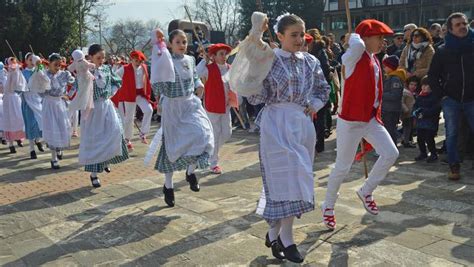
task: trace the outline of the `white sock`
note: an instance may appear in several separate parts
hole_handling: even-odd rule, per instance
[[[187,174],[190,175],[194,173],[196,168],[196,166],[192,164],[193,165],[189,165],[187,169]]]
[[[282,242],[285,247],[287,247],[293,244],[294,244],[293,235],[293,226],[294,216],[286,218],[285,218],[281,220],[281,224],[280,237]]]
[[[13,147],[14,146],[14,142],[13,141],[9,141],[9,143],[8,141],[9,147]]]
[[[269,229],[268,233],[270,241],[276,241],[280,233],[281,227],[281,221],[278,221],[275,226]]]
[[[174,188],[173,181],[172,176],[173,178],[173,172],[169,172],[171,173],[165,173],[165,185],[167,189],[171,189]]]
[[[29,140],[29,147],[31,153],[31,151],[35,151],[34,145],[35,147],[35,141],[33,140]]]
[[[97,176],[97,172],[91,172],[91,177],[96,178]]]
[[[56,150],[54,149],[51,150],[52,161],[58,161],[57,154]]]

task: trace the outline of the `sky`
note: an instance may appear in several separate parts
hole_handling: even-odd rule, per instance
[[[150,19],[155,19],[162,23],[167,23],[173,19],[182,18],[184,11],[182,7],[184,3],[192,5],[193,0],[118,0],[111,0],[112,4],[106,11],[111,22],[121,19],[140,19],[146,21]]]

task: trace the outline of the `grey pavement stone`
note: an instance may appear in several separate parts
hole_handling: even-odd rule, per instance
[[[474,265],[474,247],[445,240],[441,240],[439,241],[424,247],[419,250],[423,252],[437,257],[442,257],[454,262],[461,264],[470,266]]]

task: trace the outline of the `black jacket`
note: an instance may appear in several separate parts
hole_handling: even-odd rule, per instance
[[[438,130],[439,121],[439,117],[441,109],[440,100],[432,93],[428,95],[421,95],[417,96],[413,112],[415,116],[416,120],[416,125],[417,129],[425,129],[434,130],[434,131]]]
[[[430,87],[437,97],[441,98],[447,96],[459,102],[467,102],[474,101],[474,43],[468,48],[455,50],[446,47],[446,45],[441,45],[433,57],[428,74]]]
[[[312,48],[309,52],[309,53],[317,58],[320,62],[323,73],[328,83],[332,82],[331,81],[330,76],[331,71],[332,73],[331,67],[329,63],[328,57],[325,51],[324,43],[320,42],[314,42]]]

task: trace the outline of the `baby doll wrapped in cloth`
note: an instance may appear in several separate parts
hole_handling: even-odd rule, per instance
[[[35,68],[34,72],[28,81],[28,87],[32,92],[39,93],[43,93],[46,91],[51,89],[51,83],[49,77],[46,75],[44,67],[42,63],[41,58],[36,55],[33,55],[32,60],[34,66],[35,64]]]
[[[267,76],[272,66],[275,55],[273,51],[269,45],[262,41],[263,33],[267,27],[268,19],[265,13],[258,12],[254,12],[251,18],[252,24],[252,28],[244,41],[240,43],[238,49],[239,49],[228,76],[230,88],[235,91],[240,95],[245,97],[257,94],[261,91],[263,81]]]
[[[93,84],[94,76],[89,70],[96,66],[92,63],[88,62],[85,58],[83,52],[80,50],[75,50],[72,54],[74,61],[67,69],[71,72],[75,72],[77,79],[77,94],[71,102],[69,108],[71,112],[78,110],[84,111],[84,116],[86,117],[94,107],[93,96]]]

